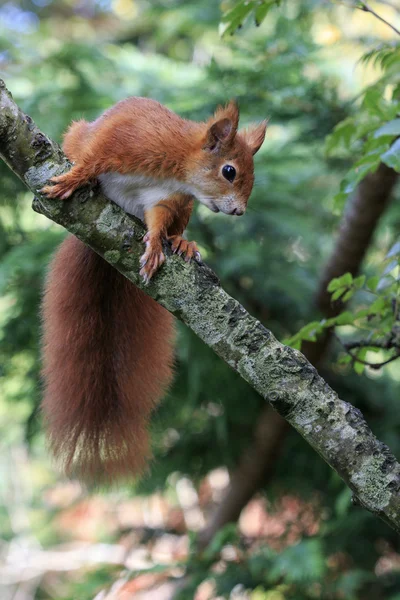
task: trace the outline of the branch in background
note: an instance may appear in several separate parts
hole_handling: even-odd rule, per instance
[[[385,19],[380,15],[378,14],[365,2],[360,1],[357,6],[354,7],[362,11],[367,12],[371,14],[376,18],[388,26],[398,35],[400,35],[400,30],[399,30],[393,25]]]
[[[145,231],[142,224],[98,193],[82,187],[69,202],[54,201],[38,194],[34,201],[35,209],[66,228],[94,250],[138,287],[142,289],[181,320],[237,372],[294,427],[340,476],[352,490],[359,504],[380,517],[400,533],[400,465],[387,446],[375,438],[358,409],[340,399],[299,351],[281,345],[266,328],[224,291],[214,273],[206,265],[188,264],[166,248],[167,259],[161,270],[146,287],[139,275],[139,259],[143,251],[142,239]],[[0,80],[0,156],[35,195],[51,177],[68,169],[70,165],[57,145],[50,141],[23,112],[18,109],[4,83]]]
[[[342,219],[336,243],[322,275],[315,299],[316,307],[328,318],[339,315],[344,305],[339,301],[332,304],[331,295],[326,288],[332,279],[350,271],[353,276],[357,274],[381,217],[390,202],[392,191],[398,180],[398,174],[382,163],[376,172],[368,175],[359,185]],[[205,546],[209,543],[219,529],[228,523],[237,521],[243,509],[261,486],[266,485],[273,472],[277,456],[283,447],[283,442],[289,430],[287,422],[267,406],[262,412],[256,424],[253,443],[245,452],[231,478],[230,484],[224,497],[213,513],[206,527],[199,535],[200,546]],[[333,329],[324,332],[315,343],[307,342],[303,345],[303,353],[314,366],[320,365],[330,344]],[[268,426],[271,420],[272,426]]]
[[[352,342],[346,343],[340,342],[346,350],[350,350],[359,348],[364,347],[374,347],[386,350],[395,349],[400,351],[400,347],[398,343],[391,338],[387,339],[389,340],[383,341],[378,341],[370,342],[363,340]]]
[[[286,435],[289,430],[289,423],[270,407],[266,406],[258,418],[252,443],[242,455],[238,465],[230,477],[229,487],[224,492],[224,496],[211,515],[206,526],[198,535],[198,544],[201,549],[208,545],[219,530],[229,523],[234,523],[238,520],[242,511],[254,495],[272,476],[275,464],[281,451]]]
[[[335,337],[339,342],[348,355],[352,358],[353,363],[357,362],[376,370],[378,370],[384,366],[396,360],[400,357],[400,348],[398,344],[390,338],[386,341],[380,341],[370,342],[363,340],[346,343],[341,340],[336,334]],[[360,348],[378,348],[389,351],[394,350],[395,353],[384,361],[373,363],[360,358],[351,351]]]
[[[400,355],[399,353],[397,353],[391,357],[384,361],[379,363],[372,363],[364,360],[358,357],[351,352],[352,351],[347,350],[347,352],[354,362],[358,362],[373,369],[377,370],[386,365],[398,359]]]
[[[356,9],[369,13],[383,23],[389,27],[398,35],[400,35],[400,30],[399,30],[375,11],[365,2],[358,0],[356,5],[347,3],[339,0],[337,4],[342,4],[346,7]],[[380,0],[382,4],[384,4],[388,6],[397,12],[399,12],[399,8],[390,3],[388,0]]]

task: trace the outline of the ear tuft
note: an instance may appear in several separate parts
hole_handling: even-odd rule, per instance
[[[239,120],[239,109],[238,105],[236,101],[232,99],[227,105],[218,107],[214,115],[214,120],[218,120],[224,118],[229,119],[232,123],[233,128],[235,133],[237,132]]]
[[[260,123],[256,125],[253,125],[246,129],[240,132],[246,143],[249,147],[253,155],[259,150],[264,141],[267,127],[268,125],[268,120],[265,120]]]
[[[237,132],[239,117],[239,108],[235,101],[231,100],[226,106],[218,108],[213,117],[208,121],[209,126],[206,137],[204,148],[213,151],[218,151],[223,146],[228,146],[233,140]]]

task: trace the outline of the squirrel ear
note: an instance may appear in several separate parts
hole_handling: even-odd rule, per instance
[[[253,125],[246,129],[240,132],[246,143],[249,147],[253,155],[259,150],[265,138],[266,131],[268,124],[268,120],[265,120],[260,123],[256,125]]]
[[[225,118],[217,121],[212,124],[207,131],[206,140],[204,148],[210,151],[218,151],[221,147],[229,142],[232,137],[232,132],[233,128],[232,123],[229,119]]]
[[[229,145],[233,140],[237,132],[239,117],[239,110],[235,101],[231,101],[224,107],[219,107],[210,121],[206,136],[206,142],[203,148],[212,151],[218,151],[223,146]]]

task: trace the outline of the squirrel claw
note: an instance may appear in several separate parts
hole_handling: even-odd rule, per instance
[[[173,254],[174,253],[184,257],[185,262],[190,262],[193,257],[197,262],[201,262],[201,256],[197,246],[196,242],[190,242],[182,238],[182,236],[176,235],[175,236],[171,236],[167,239],[171,244]]]
[[[69,198],[75,190],[69,182],[69,173],[67,173],[56,177],[52,177],[49,181],[54,185],[47,185],[40,189],[40,193],[44,194],[50,198],[60,198],[61,200],[65,200]]]
[[[159,244],[155,244],[151,245],[149,238],[146,242],[147,247],[145,252],[142,256],[140,260],[140,274],[145,284],[148,284],[151,278],[165,261],[165,257]]]

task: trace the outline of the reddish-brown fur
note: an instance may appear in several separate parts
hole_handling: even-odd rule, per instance
[[[173,317],[157,303],[136,287],[78,239],[71,236],[64,241],[53,261],[47,282],[43,307],[44,329],[43,349],[45,389],[43,409],[52,449],[67,473],[91,481],[112,481],[120,477],[141,472],[149,457],[147,426],[151,412],[171,381],[173,356]]]
[[[43,306],[44,346],[43,350],[45,390],[43,409],[54,454],[62,463],[66,472],[90,481],[108,481],[142,472],[149,455],[147,424],[152,410],[171,380],[173,323],[169,313],[127,280],[90,249],[72,236],[62,244],[53,262],[47,282]],[[233,103],[219,109],[207,123],[197,123],[182,119],[157,102],[143,98],[131,98],[117,104],[92,123],[81,121],[73,123],[65,135],[64,149],[69,159],[75,163],[69,172],[53,179],[53,185],[42,190],[51,197],[67,198],[79,187],[110,171],[189,183],[213,200],[210,209],[230,212],[233,206],[244,212],[253,184],[253,156],[264,141],[266,122],[243,132],[237,132],[239,116],[238,107]],[[148,232],[145,237],[146,251],[143,256],[141,274],[148,281],[163,262],[162,239],[169,239],[173,250],[189,260],[197,254],[197,245],[182,238],[193,207],[193,195],[176,191],[144,212]],[[229,161],[238,171],[233,184],[222,177],[221,167]]]
[[[221,177],[217,178],[214,169],[218,164],[232,159],[237,162],[239,170],[234,188],[246,206],[253,184],[253,156],[263,142],[267,125],[266,121],[247,130],[238,132],[239,110],[233,101],[225,107],[220,107],[209,121],[201,123],[183,119],[156,101],[145,98],[132,97],[120,102],[108,110],[93,123],[87,123],[83,120],[73,123],[65,135],[64,148],[68,156],[76,163],[69,172],[53,179],[54,186],[45,186],[44,191],[51,197],[68,198],[77,188],[94,179],[101,173],[113,171],[123,174],[137,173],[160,178],[175,178],[181,181],[188,181],[199,171],[199,177],[204,177],[204,171],[211,171],[210,190],[218,195],[230,190],[231,185]]]

